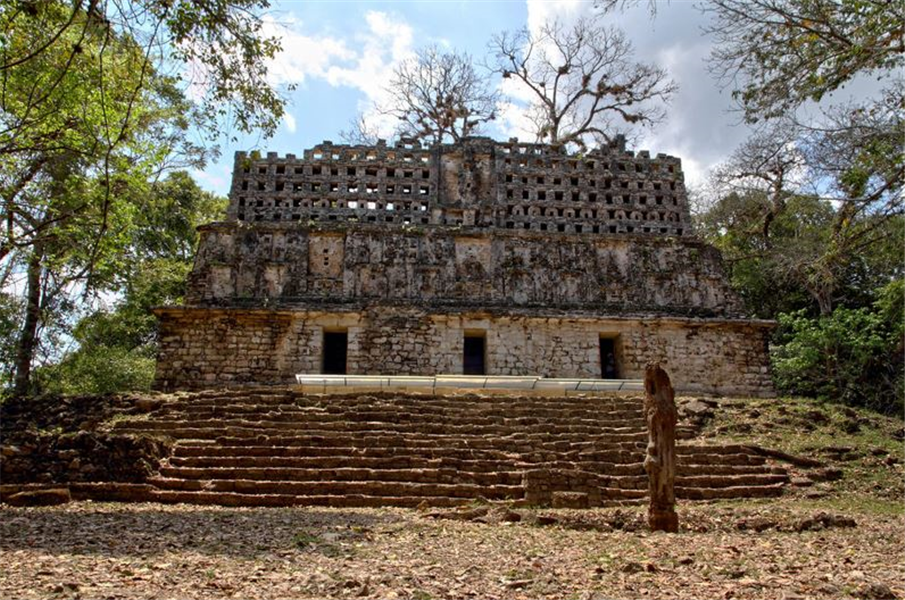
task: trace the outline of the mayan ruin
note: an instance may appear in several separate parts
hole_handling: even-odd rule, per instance
[[[766,346],[772,323],[748,319],[726,280],[718,251],[694,236],[679,158],[626,150],[622,142],[576,156],[548,146],[473,138],[462,143],[429,148],[409,140],[369,147],[322,144],[298,156],[236,154],[227,220],[204,226],[185,305],[159,308],[161,339],[156,385],[162,390],[254,383],[288,383],[297,374],[324,373],[415,375],[455,374],[528,375],[563,378],[640,378],[648,361],[659,361],[672,370],[678,391],[762,396],[772,394]]]

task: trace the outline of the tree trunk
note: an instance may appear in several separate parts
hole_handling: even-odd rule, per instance
[[[16,370],[14,389],[16,395],[25,395],[29,393],[31,380],[31,368],[37,344],[37,332],[41,317],[41,283],[43,251],[42,244],[35,244],[28,262],[26,284],[26,310],[25,317],[17,345]]]
[[[674,393],[668,374],[656,363],[652,363],[647,366],[644,380],[645,392],[644,409],[648,427],[649,440],[644,466],[649,478],[650,505],[648,512],[649,528],[654,531],[678,532],[678,517],[675,511],[675,492],[674,487],[676,468],[675,438],[677,418],[677,411],[674,401]]]

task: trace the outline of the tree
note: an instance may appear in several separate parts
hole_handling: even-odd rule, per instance
[[[100,307],[83,316],[72,328],[71,335],[78,348],[37,369],[35,386],[38,390],[65,393],[101,393],[149,388],[153,379],[157,346],[156,319],[150,311],[154,306],[180,303],[186,291],[186,284],[198,238],[196,227],[221,217],[227,201],[201,189],[185,171],[177,171],[151,186],[140,203],[141,208],[128,245],[123,249],[127,257],[115,283],[122,296],[112,308]]]
[[[612,27],[604,27],[596,16],[579,19],[572,27],[557,21],[546,23],[536,33],[525,28],[514,33],[506,32],[494,36],[490,43],[490,68],[504,78],[515,80],[531,99],[527,104],[527,113],[538,142],[585,147],[593,139],[607,141],[627,126],[656,123],[663,118],[663,106],[677,89],[663,68],[633,61],[631,45],[622,32]]]
[[[176,79],[159,74],[149,62],[147,50],[131,36],[117,32],[94,3],[72,10],[59,2],[45,2],[5,9],[0,18],[12,28],[5,30],[0,77],[0,186],[3,228],[0,255],[4,289],[18,278],[15,288],[23,290],[23,313],[16,351],[15,390],[22,394],[29,389],[35,356],[41,353],[41,338],[55,327],[65,327],[77,308],[76,297],[88,298],[102,289],[110,289],[123,271],[124,252],[141,210],[140,200],[149,182],[181,156],[204,155],[184,140],[194,111],[176,86]]]
[[[263,35],[258,10],[268,7],[266,0],[182,0],[121,2],[90,0],[25,2],[0,0],[0,195],[3,229],[0,241],[1,285],[23,290],[21,323],[15,355],[15,390],[23,394],[30,387],[32,366],[43,338],[68,327],[82,298],[113,286],[123,269],[123,248],[127,246],[141,207],[136,201],[160,171],[184,164],[200,165],[206,153],[185,141],[190,125],[215,137],[230,129],[274,131],[282,117],[283,99],[266,81],[266,61],[280,49],[276,41]],[[195,103],[184,97],[188,85]],[[181,67],[181,77],[168,74]]]
[[[359,113],[349,124],[349,128],[340,132],[339,136],[346,144],[372,146],[377,144],[380,138],[379,132],[375,126],[369,122],[367,117],[363,113]]]
[[[905,64],[905,2],[802,0],[712,0],[704,6],[714,18],[710,30],[716,41],[712,65],[717,74],[734,88],[733,93],[749,122],[781,120],[782,125],[773,129],[794,132],[794,143],[803,160],[800,166],[812,187],[804,192],[818,195],[836,206],[834,223],[823,252],[808,268],[815,288],[825,287],[819,298],[823,314],[831,312],[835,269],[879,240],[877,223],[905,212],[905,80],[902,68]],[[888,81],[881,95],[829,106],[827,96],[858,77],[869,75]],[[797,110],[807,103],[822,101],[814,117]],[[787,186],[788,193],[803,193],[799,186]]]
[[[179,68],[182,83],[190,87],[206,127],[218,134],[235,127],[244,132],[260,130],[269,135],[276,131],[283,114],[284,100],[267,80],[267,62],[281,50],[278,40],[263,33],[263,22],[259,13],[270,5],[268,0],[135,0],[127,3],[110,0],[44,0],[38,1],[0,0],[0,31],[5,32],[0,47],[0,74],[7,76],[34,61],[44,61],[48,55],[59,57],[57,77],[35,81],[34,93],[29,99],[29,108],[36,119],[47,112],[47,102],[58,84],[66,80],[70,69],[78,70],[81,56],[87,53],[98,56],[118,51],[114,40],[132,40],[143,59],[136,67],[136,74],[146,74],[153,70],[162,73]],[[27,120],[5,134],[27,133],[33,126],[32,121]],[[8,42],[24,32],[30,43],[25,46]],[[137,87],[154,86],[148,78],[137,77]],[[118,80],[105,79],[105,90],[114,91]]]
[[[748,122],[766,122],[771,136],[754,136],[740,151],[749,153],[752,146],[784,148],[784,155],[796,154],[791,172],[799,173],[799,181],[777,179],[770,217],[783,210],[781,200],[791,194],[814,194],[835,206],[834,215],[820,250],[797,263],[824,316],[832,312],[841,277],[850,262],[883,240],[884,222],[905,214],[905,80],[901,66],[905,66],[905,2],[805,0],[712,0],[704,6],[714,18],[710,31],[715,37],[712,68],[730,86]],[[859,76],[872,75],[887,83],[880,95],[833,105],[828,102],[829,95]],[[761,164],[758,176],[763,179],[769,166]],[[727,166],[741,174],[734,157]],[[798,110],[811,103],[820,103],[806,111]]]
[[[393,77],[387,88],[389,99],[381,111],[401,121],[396,133],[400,136],[421,139],[435,144],[450,140],[456,142],[466,137],[479,133],[482,125],[495,119],[498,94],[490,89],[489,79],[475,70],[471,57],[467,54],[455,52],[443,52],[436,46],[429,46],[418,51],[415,57],[403,61],[395,68]],[[358,132],[366,132],[367,128],[358,127]]]
[[[752,122],[760,119],[787,116],[806,101],[819,101],[860,74],[871,74],[883,78],[894,78],[905,62],[905,43],[903,37],[905,18],[901,4],[893,0],[710,0],[702,8],[714,18],[707,32],[714,36],[715,46],[712,56],[712,68],[721,80],[734,87],[733,96],[739,101],[747,119]]]

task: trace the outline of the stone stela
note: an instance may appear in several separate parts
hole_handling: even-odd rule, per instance
[[[184,305],[157,308],[161,335],[155,386],[163,390],[263,383],[291,383],[297,374],[424,375],[524,375],[567,378],[641,378],[649,361],[669,367],[677,391],[763,396],[772,394],[766,345],[773,322],[748,319],[726,279],[719,251],[697,239],[692,230],[680,159],[625,150],[622,140],[580,156],[550,146],[472,137],[458,144],[425,147],[411,140],[373,146],[318,145],[300,157],[236,153],[227,219],[200,227],[201,238]]]

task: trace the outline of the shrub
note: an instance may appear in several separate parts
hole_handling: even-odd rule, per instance
[[[901,412],[905,406],[905,387],[903,352],[905,348],[903,313],[905,286],[902,280],[896,280],[882,289],[876,302],[871,307],[854,309],[839,307],[826,317],[810,318],[802,311],[779,315],[780,329],[778,336],[779,343],[772,350],[773,371],[777,388],[784,393],[808,396],[871,408],[885,413]]]

